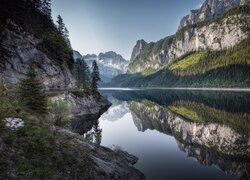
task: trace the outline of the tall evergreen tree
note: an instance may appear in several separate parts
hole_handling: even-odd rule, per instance
[[[81,88],[82,83],[81,78],[81,74],[82,60],[79,58],[77,58],[75,64],[74,62],[73,73],[74,77],[76,81],[76,86],[79,88]]]
[[[30,109],[38,113],[46,113],[47,111],[47,96],[46,96],[44,87],[42,83],[38,77],[35,71],[34,66],[33,64],[30,64],[27,75],[27,77],[20,82],[18,90],[20,99],[23,104],[26,108]]]
[[[51,19],[51,0],[42,0],[42,13],[49,19]]]
[[[65,33],[65,25],[61,16],[59,14],[57,17],[58,29],[59,33],[63,36],[66,37],[63,35],[65,35],[64,31]]]
[[[90,79],[90,73],[89,68],[86,62],[82,59],[80,59],[78,58],[74,64],[74,66],[73,73],[76,80],[77,86],[79,88],[84,89],[86,89],[84,90],[89,89]]]
[[[42,8],[42,1],[40,0],[27,0],[26,3],[28,6],[33,8],[37,10],[38,11],[40,11]]]
[[[83,65],[82,69],[83,71],[82,75],[83,81],[83,89],[87,89],[85,90],[89,89],[90,83],[90,72],[89,67],[85,61],[86,60],[82,59]]]
[[[86,65],[86,73],[85,71],[86,76],[86,80],[85,80],[87,87],[87,89],[90,89],[91,83],[91,74],[90,69],[87,63],[85,61]]]
[[[98,83],[101,79],[100,80],[99,68],[95,59],[92,64],[92,74],[91,78],[92,76],[91,83],[91,89],[94,93],[97,92],[98,92]]]
[[[71,45],[69,37],[69,32],[67,28],[65,26],[64,31],[64,36],[65,40],[68,45],[68,47],[72,48],[71,47]]]

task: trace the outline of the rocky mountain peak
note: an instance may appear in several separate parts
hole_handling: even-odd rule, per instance
[[[120,57],[122,56],[113,51],[109,51],[105,53],[101,53],[98,55],[99,59],[113,58],[120,56],[118,57]]]
[[[139,39],[136,43],[136,44],[133,49],[130,60],[131,62],[135,60],[138,55],[143,51],[148,44],[147,42],[142,39],[140,41]]]
[[[82,59],[83,58],[81,54],[77,51],[73,50],[73,58],[76,59]]]
[[[183,17],[178,28],[178,30],[179,30],[188,25],[195,24],[202,21],[207,21],[212,20],[217,18],[224,13],[229,10],[237,6],[241,5],[245,5],[250,3],[250,0],[206,0],[199,9],[193,10],[191,10],[189,14]]]

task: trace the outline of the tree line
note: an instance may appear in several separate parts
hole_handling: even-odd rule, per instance
[[[73,73],[73,75],[76,81],[76,85],[78,89],[82,89],[85,91],[92,91],[93,93],[97,93],[98,91],[98,83],[101,79],[100,80],[99,68],[97,62],[94,60],[92,64],[92,71],[90,71],[90,69],[88,65],[85,61],[84,59],[80,59],[78,58],[74,64]]]

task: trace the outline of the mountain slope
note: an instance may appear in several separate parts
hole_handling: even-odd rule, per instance
[[[155,43],[144,43],[143,49],[141,48],[139,40],[132,54],[133,59],[129,65],[129,69],[132,74],[119,75],[112,80],[109,86],[137,87],[156,86],[171,87],[175,86],[180,87],[186,86],[199,87],[250,87],[250,17],[250,5],[244,5],[236,6],[232,7],[228,9],[224,9],[218,18],[213,18],[210,20],[199,21],[195,24],[191,23],[180,29],[175,35],[164,38]],[[243,4],[248,4],[250,1],[234,1]],[[206,1],[203,6],[207,3],[212,1]]]
[[[166,66],[162,69],[158,71],[148,74],[139,73],[133,74],[128,74],[120,75],[114,78],[111,83],[110,86],[135,87],[145,87],[149,86],[168,87],[181,87],[185,86],[200,87],[250,87],[250,39],[247,39],[231,48],[218,51],[213,51],[205,50],[194,52],[189,53]]]
[[[21,79],[25,77],[27,68],[31,62],[36,63],[37,71],[47,89],[50,88],[56,88],[65,89],[74,86],[74,82],[70,70],[73,62],[71,49],[68,45],[63,36],[58,33],[57,29],[52,20],[52,19],[38,9],[34,7],[30,1],[16,0],[9,1],[3,0],[0,4],[0,44],[1,66],[1,74],[9,83],[16,84]]]
[[[205,21],[209,21],[217,18],[224,13],[229,10],[235,7],[242,5],[246,5],[249,1],[250,0],[206,0],[199,9],[191,10],[189,14],[182,18],[182,19],[178,28],[178,30],[179,30],[188,25],[193,25],[199,22]]]
[[[163,39],[155,43],[149,43],[144,49],[129,65],[131,72],[141,72],[149,68],[157,70],[163,66],[168,64],[179,58],[187,53],[194,51],[210,49],[213,50],[220,50],[231,47],[237,44],[250,36],[249,30],[250,18],[250,7],[246,5],[233,8],[228,11],[215,20],[207,21],[203,21],[198,23],[194,25],[190,25],[186,26],[180,30],[174,35]]]

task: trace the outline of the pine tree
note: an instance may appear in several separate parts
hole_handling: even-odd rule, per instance
[[[46,96],[44,87],[42,83],[39,78],[38,78],[34,68],[34,64],[30,64],[27,75],[27,77],[20,82],[19,85],[18,91],[19,93],[20,100],[26,108],[33,110],[34,112],[41,113],[46,113],[47,111],[47,96]]]
[[[58,28],[58,32],[63,36],[66,34],[64,33],[65,31],[65,25],[61,16],[59,14],[57,17]]]
[[[71,47],[71,45],[69,37],[69,32],[67,28],[65,26],[64,31],[64,36],[65,40],[68,45],[68,47],[72,48]]]
[[[43,0],[42,3],[42,13],[49,19],[51,19],[51,0]]]
[[[86,63],[84,59],[82,59],[83,63],[83,89],[88,90],[90,87],[91,80],[90,79],[90,72],[88,64]]]
[[[85,76],[86,76],[85,82],[86,84],[86,89],[89,90],[90,89],[91,81],[91,74],[90,69],[87,63],[84,61],[86,64]]]
[[[91,85],[91,89],[93,93],[99,92],[98,91],[98,83],[101,79],[100,78],[99,70],[96,60],[94,60],[92,64],[92,74],[91,78],[92,76]]]
[[[42,3],[41,0],[27,0],[26,2],[28,6],[33,8],[37,10],[38,11],[40,11],[42,7]]]
[[[73,71],[73,75],[76,81],[76,86],[79,88],[81,88],[81,71],[82,63],[81,59],[77,58],[75,63],[74,64]]]
[[[78,88],[86,90],[89,89],[90,79],[90,73],[89,68],[86,62],[82,59],[80,59],[78,58],[74,64],[74,66],[73,73],[76,80],[77,86]]]

